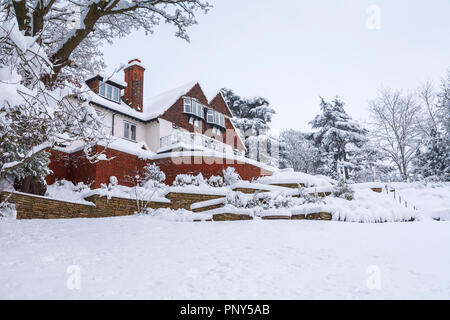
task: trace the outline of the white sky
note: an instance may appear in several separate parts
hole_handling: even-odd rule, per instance
[[[120,64],[139,57],[147,67],[144,83],[144,99],[193,80],[198,80],[206,92],[229,86],[242,96],[265,96],[277,112],[271,126],[276,130],[291,128],[309,130],[308,122],[319,112],[319,95],[329,99],[337,95],[346,102],[346,110],[354,119],[367,120],[367,102],[376,95],[378,89],[382,87],[413,89],[427,79],[438,81],[450,66],[450,0],[357,0],[317,0],[313,1],[287,0],[208,0],[215,6],[207,15],[197,14],[199,24],[189,29],[191,44],[173,36],[175,28],[164,23],[155,29],[155,34],[146,36],[143,32],[135,32],[126,38],[104,47],[105,59],[110,71]],[[369,29],[366,24],[369,15],[366,11],[370,5],[377,5],[381,11],[380,30]]]

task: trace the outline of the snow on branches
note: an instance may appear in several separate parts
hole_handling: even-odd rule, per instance
[[[99,71],[105,67],[100,49],[101,44],[130,34],[133,30],[142,29],[147,33],[153,33],[155,27],[162,21],[176,26],[176,36],[188,41],[187,28],[196,23],[194,14],[199,10],[206,13],[211,6],[202,0],[90,0],[83,1],[41,0],[32,1],[16,0],[0,0],[0,180],[7,175],[32,175],[43,176],[49,173],[48,162],[50,148],[77,140],[83,142],[86,156],[92,162],[106,159],[102,150],[98,151],[96,145],[107,145],[110,139],[109,132],[102,124],[94,109],[89,103],[88,89],[84,84],[84,77],[88,74]]]

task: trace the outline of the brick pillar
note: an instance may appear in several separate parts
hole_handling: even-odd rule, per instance
[[[124,69],[125,75],[125,79],[127,86],[124,92],[124,98],[129,106],[137,111],[142,112],[143,110],[143,95],[144,73],[145,69],[139,59],[134,59],[128,62],[128,66]]]

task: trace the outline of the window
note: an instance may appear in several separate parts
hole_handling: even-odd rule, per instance
[[[207,112],[207,122],[210,123],[214,123],[214,111],[210,109],[208,109]]]
[[[194,100],[190,98],[184,98],[184,113],[190,114],[193,115],[202,119],[204,118],[204,109],[203,105]]]
[[[108,99],[118,102],[120,101],[120,89],[109,84],[102,82],[100,82],[99,87],[99,95],[100,95]]]
[[[191,107],[192,105],[191,103],[191,99],[184,99],[184,111],[185,113],[189,113],[190,115],[191,111]]]
[[[225,127],[224,115],[214,110],[210,109],[208,109],[207,114],[207,122],[210,123],[215,124],[222,127]]]
[[[104,96],[105,96],[105,84],[102,82],[100,82],[99,87],[99,95]]]
[[[107,98],[112,100],[112,87],[111,85],[107,85],[106,83],[106,96]]]
[[[113,87],[113,100],[118,102],[119,100],[119,89],[117,87]]]
[[[126,121],[124,121],[124,138],[136,141],[136,125]]]

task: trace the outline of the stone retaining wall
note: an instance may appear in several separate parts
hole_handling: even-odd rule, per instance
[[[170,207],[173,209],[182,209],[191,210],[191,205],[194,203],[201,202],[205,201],[219,198],[224,197],[223,195],[201,194],[182,193],[174,192],[170,192],[164,196],[171,201]]]
[[[101,197],[96,194],[85,199],[91,202],[95,205],[74,203],[32,195],[20,193],[1,192],[0,196],[0,202],[7,200],[7,202],[15,204],[17,213],[17,219],[31,219],[36,218],[40,219],[55,218],[92,218],[118,216],[133,215],[137,209],[136,201],[132,199],[116,198],[111,198]],[[150,202],[148,207],[155,208],[169,207],[170,203],[154,202]]]

